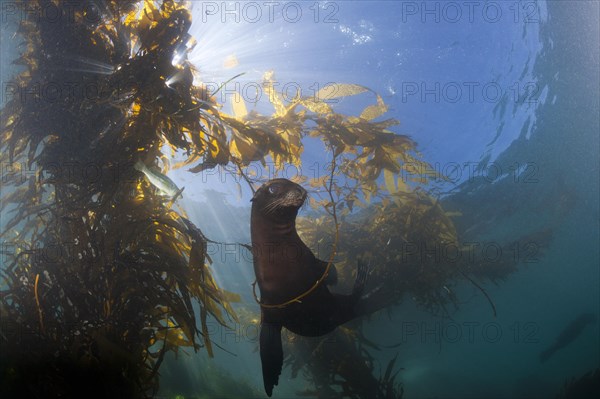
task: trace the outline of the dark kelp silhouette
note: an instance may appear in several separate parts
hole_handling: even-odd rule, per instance
[[[338,328],[328,336],[317,339],[298,336],[290,336],[284,348],[290,351],[290,355],[286,359],[286,363],[292,368],[292,377],[296,377],[299,371],[303,369],[303,377],[314,387],[297,393],[302,396],[321,398],[361,398],[384,399],[400,399],[403,395],[403,386],[395,380],[402,369],[394,371],[398,355],[388,362],[379,379],[375,375],[376,362],[365,346],[369,346],[373,349],[380,350],[377,346],[367,340],[360,332],[360,328],[352,322],[352,328],[346,327]]]
[[[181,347],[204,348],[212,355],[212,345],[206,329],[209,316],[224,324],[235,316],[228,303],[227,294],[218,288],[210,272],[204,236],[183,215],[173,210],[158,188],[133,167],[137,161],[153,167],[163,156],[161,149],[164,145],[190,154],[201,150],[196,134],[218,123],[203,88],[192,86],[192,72],[190,64],[172,65],[172,56],[189,42],[190,13],[172,1],[157,7],[151,2],[140,3],[132,1],[81,2],[43,1],[15,2],[30,11],[20,25],[23,53],[16,62],[26,67],[14,82],[18,88],[1,113],[1,161],[12,171],[3,177],[1,209],[11,216],[3,221],[2,240],[11,243],[2,271],[4,280],[0,300],[2,323],[1,391],[9,397],[147,397],[157,390],[159,368],[167,351],[176,351]],[[178,73],[182,78],[168,88],[164,78]],[[65,87],[48,97],[47,87]],[[200,310],[199,318],[194,311],[194,301]]]
[[[539,355],[539,362],[545,362],[553,356],[555,352],[571,344],[583,331],[587,326],[596,322],[597,318],[595,314],[591,313],[582,313],[568,324],[556,339],[554,343],[544,350]]]
[[[600,394],[600,369],[597,369],[590,371],[578,378],[572,378],[566,381],[560,393],[554,399],[588,399],[597,398]]]

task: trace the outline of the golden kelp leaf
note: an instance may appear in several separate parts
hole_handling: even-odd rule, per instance
[[[134,102],[131,106],[131,112],[134,116],[138,114],[139,114],[141,107],[140,103],[138,102]]]
[[[233,96],[232,103],[233,112],[235,117],[239,119],[243,119],[248,113],[244,100],[240,94],[236,92],[235,92]]]
[[[312,98],[304,98],[299,101],[299,103],[306,108],[311,111],[318,114],[328,114],[332,112],[331,107],[327,104],[321,101],[316,100]]]
[[[164,154],[159,157],[161,160],[163,166],[161,169],[161,173],[163,174],[167,174],[171,168],[170,167],[170,162],[168,158]]]
[[[216,158],[220,151],[220,145],[217,139],[215,138],[214,138],[210,140],[211,145],[210,148],[211,157]]]
[[[321,176],[316,178],[312,178],[309,183],[311,187],[316,187],[314,188],[320,187],[324,187],[326,186],[326,182],[329,180],[330,176],[326,175]]]
[[[356,95],[370,90],[364,86],[353,84],[345,84],[333,83],[327,85],[318,91],[315,95],[315,99],[320,100],[325,100]]]
[[[395,176],[394,173],[393,173],[387,169],[383,169],[384,175],[384,179],[386,188],[391,195],[397,191],[395,180]]]
[[[270,71],[266,71],[263,75],[263,79],[266,81],[268,81],[272,82],[274,78],[274,71],[272,70],[268,70]]]
[[[239,65],[239,62],[235,54],[230,54],[232,55],[227,56],[224,61],[223,63],[223,67],[227,69],[233,68],[238,65]]]
[[[232,139],[230,143],[229,151],[231,154],[233,156],[237,158],[242,158],[243,157],[241,152],[238,147],[235,139]]]
[[[166,340],[166,342],[175,347],[180,347],[178,346],[186,347],[190,347],[194,345],[190,340],[186,339],[186,336],[181,328],[173,327],[173,323],[169,321],[169,325],[168,329],[156,331],[155,336],[156,340]]]
[[[221,295],[224,300],[231,303],[237,303],[241,302],[241,297],[239,294],[235,293],[225,290],[221,290]]]
[[[366,107],[361,114],[360,118],[367,120],[371,120],[376,118],[384,114],[388,109],[380,95],[377,95],[377,104]]]
[[[408,186],[404,180],[401,175],[397,178],[398,192],[403,192],[408,193],[410,190],[409,186]]]
[[[138,29],[142,30],[146,30],[157,25],[158,21],[162,18],[160,11],[157,9],[152,0],[144,0],[144,7],[140,13],[136,12],[137,16],[136,20]]]
[[[397,119],[389,118],[391,119],[387,119],[380,122],[373,122],[373,125],[377,126],[379,128],[383,130],[381,131],[387,131],[386,129],[389,127],[393,126],[400,125],[400,121],[396,120]]]
[[[275,109],[275,116],[284,116],[287,112],[284,102],[274,88],[274,71],[267,71],[263,76],[263,86],[266,92],[269,97],[269,100]]]
[[[129,12],[125,18],[124,23],[125,26],[130,26],[136,22],[138,17],[139,11],[136,7],[132,7],[130,12]]]
[[[210,358],[214,357],[212,346],[208,333],[207,320],[207,312],[206,307],[202,307],[200,312],[201,318],[201,323],[203,335],[204,343]],[[205,297],[204,304],[207,305],[208,301]]]
[[[261,158],[260,153],[257,149],[257,147],[244,139],[240,137],[236,137],[231,140],[230,148],[231,152],[235,154],[245,163],[257,160]]]

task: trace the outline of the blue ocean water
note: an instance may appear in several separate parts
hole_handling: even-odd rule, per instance
[[[549,247],[541,254],[521,248],[518,271],[496,284],[484,284],[498,311],[495,318],[485,297],[468,282],[458,284],[462,305],[447,318],[428,314],[408,298],[388,313],[375,314],[364,326],[369,340],[386,349],[372,351],[381,372],[395,355],[405,398],[548,398],[556,396],[566,380],[600,367],[600,286],[599,137],[600,89],[599,6],[596,1],[522,1],[492,2],[350,1],[346,2],[192,2],[195,20],[191,32],[199,42],[191,58],[207,82],[217,85],[241,73],[245,73],[220,91],[226,104],[232,92],[247,89],[247,108],[267,110],[264,98],[253,103],[253,89],[265,71],[273,69],[282,89],[311,94],[331,82],[356,83],[378,92],[390,108],[390,115],[402,122],[396,131],[413,137],[425,159],[453,178],[439,190],[443,205],[464,215],[456,220],[467,240],[485,243],[508,240],[544,229],[548,236],[531,238],[531,243],[548,239]],[[247,326],[233,334],[215,325],[213,339],[233,355],[219,349],[210,361],[203,352],[168,360],[160,372],[163,397],[262,397],[262,382],[255,330]],[[186,189],[183,204],[191,219],[217,242],[249,242],[249,191],[239,192],[232,176],[211,171],[199,176],[176,170],[171,177]],[[249,287],[254,278],[250,259],[229,257],[216,247],[213,267],[220,285],[241,295],[245,304],[258,312]],[[539,354],[553,343],[565,327],[582,313],[596,314],[596,320],[546,362],[539,362]],[[286,368],[274,396],[290,399],[306,388],[301,374],[295,379]],[[308,142],[303,157],[304,168],[300,173],[309,174],[322,167],[326,155],[318,143]],[[14,73],[5,54],[19,52],[11,38],[14,26],[6,23],[2,30],[2,81]],[[349,113],[360,112],[365,103],[346,97],[336,104],[337,109]]]

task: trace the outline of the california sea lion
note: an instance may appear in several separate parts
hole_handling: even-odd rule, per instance
[[[278,384],[278,379],[282,369],[283,357],[281,338],[281,328],[285,327],[294,333],[305,336],[318,336],[328,333],[340,325],[358,316],[355,310],[355,306],[363,290],[367,274],[367,268],[359,262],[359,270],[352,293],[348,296],[329,292],[327,285],[335,284],[336,277],[335,266],[331,264],[327,277],[325,273],[328,262],[317,259],[297,234],[295,220],[299,209],[303,204],[307,196],[307,191],[300,186],[286,179],[273,179],[259,188],[252,199],[251,230],[254,270],[260,291],[261,307],[260,351],[265,391],[270,398],[274,386]]]

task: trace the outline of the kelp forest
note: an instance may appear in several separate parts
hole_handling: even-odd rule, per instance
[[[411,137],[394,132],[399,121],[385,116],[388,109],[381,96],[356,82],[339,82],[334,90],[326,86],[312,96],[284,100],[275,87],[276,71],[266,71],[261,82],[272,109],[270,116],[248,110],[240,94],[229,113],[216,99],[215,92],[202,84],[202,72],[186,59],[195,42],[189,33],[192,17],[184,1],[95,1],[40,0],[16,2],[17,7],[52,7],[62,16],[59,23],[43,14],[21,20],[16,40],[22,41],[14,94],[1,111],[2,217],[2,247],[0,394],[4,397],[48,398],[151,398],[157,395],[163,361],[170,352],[204,352],[211,358],[225,353],[209,334],[208,323],[219,322],[224,328],[259,316],[257,303],[240,303],[242,292],[228,292],[218,285],[207,249],[212,233],[195,225],[176,201],[182,193],[165,174],[177,168],[195,174],[217,167],[228,169],[254,190],[265,181],[246,172],[249,165],[273,162],[280,172],[288,165],[300,165],[305,139],[320,140],[327,153],[327,172],[313,178],[299,177],[297,182],[310,190],[310,217],[298,217],[298,229],[304,241],[323,259],[335,260],[342,286],[352,284],[358,257],[372,265],[368,283],[369,297],[360,305],[369,309],[371,299],[392,307],[408,295],[425,310],[448,318],[461,302],[453,287],[461,282],[472,285],[495,314],[494,299],[485,291],[485,282],[498,282],[516,270],[518,263],[455,255],[457,262],[444,262],[412,247],[446,248],[456,254],[466,251],[468,208],[444,200],[437,187],[445,177],[432,172]],[[372,353],[379,348],[362,333],[365,320],[355,320],[322,339],[285,335],[285,370],[306,379],[306,388],[299,395],[323,398],[401,398],[405,389],[400,381],[402,351],[388,364],[376,368]],[[358,115],[339,114],[330,100],[359,95],[371,103]],[[50,100],[35,96],[42,89],[66,82],[75,87],[92,87],[96,90],[64,90]],[[551,230],[538,231],[536,243],[550,243]]]

